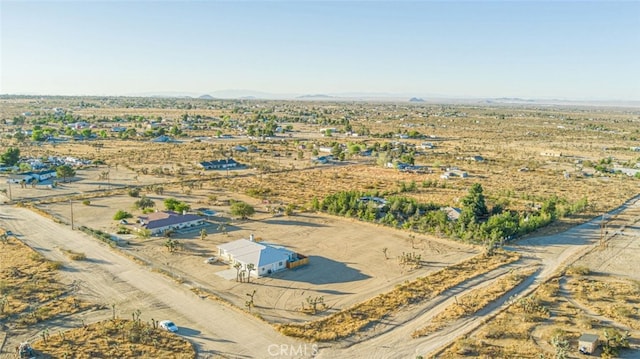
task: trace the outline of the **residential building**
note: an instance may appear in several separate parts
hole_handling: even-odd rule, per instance
[[[309,261],[307,258],[285,248],[271,244],[255,241],[252,234],[249,239],[241,239],[227,243],[218,246],[218,256],[233,265],[240,262],[242,270],[246,270],[248,264],[253,264],[258,276],[265,276],[275,272],[289,268],[291,263],[295,263],[299,261]]]
[[[179,214],[172,211],[158,211],[143,216],[139,216],[139,229],[148,229],[152,235],[156,235],[161,234],[169,230],[177,230],[196,226],[204,224],[204,218],[198,215],[185,213]]]
[[[217,169],[227,169],[236,168],[240,166],[240,163],[231,158],[219,160],[211,161],[204,161],[199,163],[199,164],[202,168],[206,170]]]

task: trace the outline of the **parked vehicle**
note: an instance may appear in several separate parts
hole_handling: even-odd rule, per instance
[[[169,320],[164,320],[159,322],[159,327],[166,330],[174,333],[178,331],[178,327],[171,321]]]

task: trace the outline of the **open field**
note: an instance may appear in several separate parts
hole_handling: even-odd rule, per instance
[[[476,254],[478,250],[469,246],[418,235],[411,244],[409,234],[376,225],[311,213],[301,213],[291,216],[274,217],[265,211],[264,204],[243,196],[260,212],[251,220],[230,220],[224,216],[229,210],[228,206],[207,206],[223,215],[212,218],[205,228],[208,234],[204,241],[200,239],[200,228],[173,235],[184,247],[180,250],[170,254],[164,246],[165,238],[140,239],[133,236],[126,236],[131,245],[124,247],[124,251],[165,270],[177,273],[190,273],[201,286],[243,308],[247,293],[256,290],[254,313],[271,322],[305,321],[315,318],[301,312],[301,305],[307,297],[323,297],[329,309],[319,315],[325,315],[350,306],[390,289],[398,284],[446,267]],[[252,280],[253,284],[241,283],[221,277],[215,274],[230,267],[222,263],[206,264],[203,259],[217,254],[217,245],[241,238],[247,238],[253,233],[257,239],[287,247],[310,258],[310,264],[292,271],[287,271]],[[74,208],[74,224],[113,233],[120,224],[111,218],[118,209],[133,211],[131,205],[135,199],[125,194],[93,199],[91,205],[76,204]],[[165,198],[176,198],[194,203],[205,202],[208,191],[195,190],[188,196],[170,192],[160,196],[148,194],[159,206]],[[70,204],[64,202],[38,206],[66,223],[70,223]],[[423,264],[416,270],[399,265],[397,259],[404,251],[421,255]],[[231,194],[217,193],[218,199],[225,198]],[[226,234],[217,228],[224,222]],[[384,247],[388,249],[385,260]]]
[[[40,339],[31,344],[38,358],[56,358],[69,357],[80,358],[130,356],[193,358],[195,353],[190,343],[181,338],[150,327],[143,323],[135,325],[128,324],[121,320],[112,320],[85,325],[83,320],[82,328],[69,330],[69,326],[62,324],[71,316],[91,316],[93,312],[102,309],[103,304],[89,302],[77,282],[66,283],[65,272],[71,269],[64,266],[62,262],[50,261],[12,236],[0,244],[0,319],[3,325],[3,331],[18,333],[26,331],[31,327],[41,328],[41,332],[37,333]],[[13,358],[16,353],[11,345],[0,349],[0,357],[4,357],[4,353]]]
[[[270,357],[270,345],[306,346],[319,341],[305,356],[334,357],[406,358],[437,353],[444,357],[551,357],[557,348],[550,342],[554,336],[569,341],[569,356],[577,356],[576,339],[582,331],[601,332],[608,327],[630,330],[632,348],[639,348],[637,272],[632,269],[640,259],[639,236],[640,204],[637,200],[640,178],[632,173],[640,168],[640,112],[635,109],[364,103],[169,100],[157,99],[86,99],[81,107],[74,98],[46,99],[0,99],[0,146],[19,148],[21,158],[45,160],[50,156],[69,156],[94,161],[78,167],[68,182],[57,179],[55,186],[6,184],[9,172],[0,173],[1,225],[14,231],[20,240],[48,259],[62,263],[69,276],[89,287],[77,291],[83,302],[94,296],[117,304],[125,315],[140,308],[145,320],[168,316],[187,325],[188,337],[200,355]],[[469,238],[457,233],[429,232],[397,225],[395,229],[379,220],[369,222],[317,212],[312,203],[339,192],[358,191],[385,198],[403,197],[432,207],[463,207],[464,199],[474,182],[483,186],[488,213],[519,213],[521,226],[557,196],[552,224],[519,238],[492,238],[520,260],[504,266],[496,263],[485,270],[437,280],[439,287],[427,282],[494,248],[487,238]],[[280,245],[309,257],[311,264],[242,283],[235,280],[237,272],[224,263],[205,264],[203,260],[216,254],[218,245],[254,234],[258,241]],[[193,214],[204,208],[217,212],[201,227],[175,231],[170,238],[180,244],[175,252],[167,251],[167,236],[138,237],[132,229],[142,211],[135,208],[131,188],[155,202],[155,209],[163,210],[165,199],[173,198],[188,204]],[[76,229],[82,226],[119,237],[123,244],[113,249]],[[244,165],[233,170],[203,170],[198,162],[232,158]],[[15,135],[22,129],[32,129],[36,123],[58,140],[40,141]],[[8,343],[37,338],[43,327],[31,324],[9,338]],[[245,201],[257,211],[247,220],[231,214],[232,201]],[[29,275],[49,279],[51,269],[32,254]],[[94,136],[72,139],[82,131],[66,129],[72,121],[87,121]],[[107,310],[75,317],[94,324],[110,318]],[[27,294],[9,298],[11,311],[24,310]],[[399,258],[409,254],[420,257],[418,266],[401,265]],[[119,209],[134,215],[125,225],[112,218]],[[65,289],[52,286],[49,294],[48,300],[65,297]],[[321,298],[324,305],[312,315],[308,300]],[[66,107],[64,120],[51,115],[51,107]],[[417,169],[405,171],[398,164],[411,161]],[[176,141],[150,142],[165,133]],[[110,130],[116,126],[128,130],[126,136]],[[326,163],[318,162],[317,156],[334,156]],[[413,208],[412,219],[427,214]],[[622,351],[622,356],[631,357],[638,351]],[[19,245],[11,237],[7,248]],[[36,114],[21,117],[26,109]],[[148,107],[133,108],[138,101]],[[294,337],[282,336],[275,328]],[[253,306],[246,305],[250,294]]]
[[[623,213],[612,215],[610,236],[605,242],[594,241],[594,247],[563,272],[553,277],[528,296],[517,299],[514,304],[468,337],[457,341],[440,355],[445,358],[466,356],[471,357],[483,356],[520,357],[532,356],[542,352],[549,357],[556,351],[551,342],[553,337],[558,335],[569,342],[568,354],[572,357],[578,357],[577,338],[583,333],[596,333],[604,341],[604,330],[608,328],[630,332],[629,343],[634,350],[624,350],[619,354],[624,358],[636,358],[640,356],[640,311],[640,290],[638,273],[634,269],[638,260],[638,240],[640,233],[638,226],[640,208],[637,204]]]

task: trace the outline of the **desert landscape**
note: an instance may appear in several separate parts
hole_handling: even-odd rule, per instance
[[[39,357],[200,357],[204,358],[333,357],[403,358],[412,357],[580,357],[581,334],[599,335],[596,354],[605,357],[639,357],[640,279],[634,270],[640,257],[639,144],[640,111],[627,108],[476,104],[368,103],[289,101],[4,96],[0,98],[2,160],[7,163],[19,151],[15,164],[5,163],[0,178],[2,249],[1,357],[13,358],[20,343],[29,342]],[[305,259],[287,262],[288,269],[260,272],[261,262],[250,263],[224,254],[222,248],[241,239]],[[196,219],[156,230],[151,219],[168,211],[176,218]],[[158,321],[172,319],[180,329],[176,334],[159,330]],[[34,286],[32,295],[19,290],[13,278],[22,278]],[[58,176],[43,180],[26,177],[50,170]],[[46,291],[37,288],[41,281],[60,282]],[[55,305],[60,312],[46,309],[58,300],[71,306]],[[88,335],[99,330],[106,344]],[[22,257],[41,264],[15,262]]]

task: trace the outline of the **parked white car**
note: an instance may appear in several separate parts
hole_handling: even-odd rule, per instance
[[[159,322],[159,327],[166,330],[174,333],[178,331],[178,327],[171,321],[169,320],[164,320]]]
[[[215,257],[210,257],[206,259],[205,258],[204,263],[208,264],[212,264],[217,262],[218,259]]]

